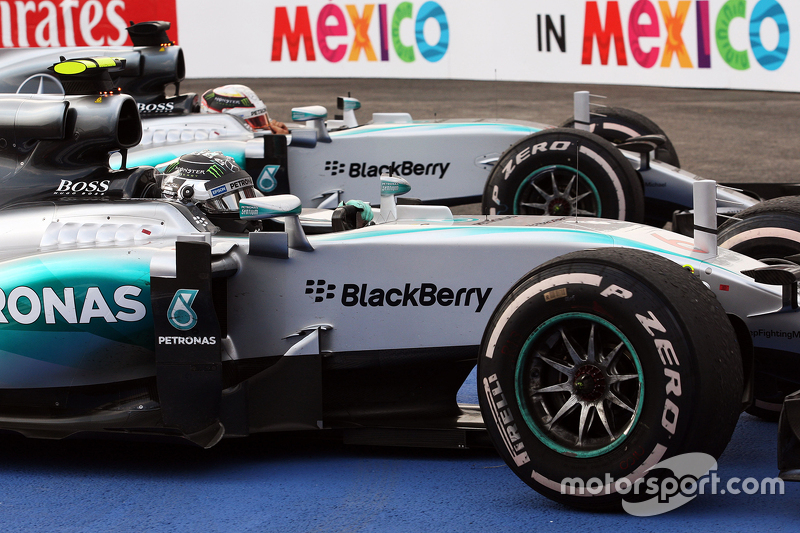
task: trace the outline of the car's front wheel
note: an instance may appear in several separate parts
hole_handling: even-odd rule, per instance
[[[643,186],[635,170],[619,150],[606,140],[587,132],[568,129],[548,129],[533,134],[519,141],[503,154],[489,176],[483,194],[482,209],[485,214],[509,214],[598,217],[642,222],[644,217],[644,197]]]
[[[634,137],[649,135],[662,135],[665,139],[664,145],[656,149],[655,159],[680,168],[680,162],[677,152],[668,136],[657,124],[642,114],[623,108],[603,107],[596,114],[592,114],[590,119],[592,132],[615,144],[620,144]],[[562,127],[574,127],[574,118],[572,117],[563,123]]]
[[[506,296],[486,327],[478,365],[479,399],[488,430],[500,454],[520,478],[544,496],[570,505],[592,509],[616,508],[622,503],[624,489],[645,476],[647,469],[663,460],[686,452],[702,452],[718,458],[727,444],[737,421],[742,395],[742,364],[735,333],[722,307],[700,281],[676,264],[653,254],[629,249],[603,249],[572,253],[540,266]]]

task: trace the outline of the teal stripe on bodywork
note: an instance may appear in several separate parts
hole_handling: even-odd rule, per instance
[[[115,250],[114,254],[101,250],[73,250],[0,263],[0,287],[5,295],[2,313],[7,323],[0,323],[0,354],[12,354],[67,366],[77,366],[93,352],[105,351],[106,357],[113,358],[115,354],[110,346],[130,345],[149,350],[153,350],[154,340],[150,299],[150,255],[133,257],[122,250]],[[61,301],[67,300],[64,288],[74,288],[76,317],[79,323],[87,291],[91,287],[98,287],[112,314],[132,312],[114,303],[114,294],[117,288],[127,285],[137,287],[141,292],[136,296],[126,297],[144,304],[147,314],[138,322],[108,322],[102,318],[91,318],[88,323],[70,324],[55,310],[55,324],[47,324],[44,311],[43,288],[50,287]],[[40,301],[40,316],[31,324],[16,323],[9,311],[9,296],[14,287],[29,287],[34,290]],[[31,302],[25,297],[18,299],[17,309],[26,315],[31,309]]]
[[[460,238],[484,235],[513,234],[531,234],[542,239],[555,235],[563,242],[585,243],[589,245],[605,244],[617,247],[633,248],[678,258],[675,263],[696,262],[707,264],[715,268],[736,274],[737,271],[728,269],[717,264],[707,262],[692,256],[647,244],[635,240],[619,237],[611,234],[575,229],[549,228],[541,228],[521,226],[472,226],[468,227],[458,226],[447,226],[443,227],[421,226],[414,227],[404,226],[399,227],[395,226],[367,231],[358,231],[327,234],[313,237],[314,241],[334,242],[407,235],[415,233],[446,232],[448,238]]]
[[[534,228],[526,227],[496,226],[464,227],[457,226],[443,227],[423,226],[413,227],[403,226],[401,227],[375,229],[370,231],[333,233],[319,236],[314,236],[314,240],[329,241],[344,241],[412,234],[414,233],[449,232],[448,237],[456,238],[471,237],[486,235],[509,234],[539,232],[545,231]],[[579,230],[563,229],[546,229],[547,235],[555,233],[562,235],[575,235],[574,241],[587,242],[610,242],[612,236],[600,233]]]
[[[245,153],[245,142],[240,142],[229,141],[224,143],[210,142],[195,142],[191,143],[191,148],[187,149],[186,145],[178,144],[129,152],[127,163],[127,167],[146,166],[154,166],[170,161],[190,152],[205,149],[212,151],[218,151],[230,157],[234,158],[237,164],[243,168],[246,164]]]
[[[450,130],[460,128],[468,129],[487,128],[512,133],[531,134],[542,130],[532,127],[512,124],[494,123],[411,123],[409,124],[388,124],[374,125],[370,124],[359,126],[355,128],[330,132],[331,138],[351,136],[367,135],[378,132],[407,129],[415,129],[421,133],[440,130]]]

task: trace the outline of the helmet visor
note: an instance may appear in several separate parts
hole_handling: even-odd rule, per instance
[[[206,201],[204,205],[208,213],[212,214],[235,213],[239,213],[239,201],[246,198],[252,198],[256,196],[255,189],[251,186],[234,191],[224,196],[213,198]]]
[[[254,129],[269,129],[268,117],[266,113],[257,116],[246,119],[246,122]]]
[[[239,200],[246,198],[252,198],[257,196],[253,184],[252,178],[243,171],[239,171],[233,176],[228,176],[206,182],[206,190],[210,192],[210,196],[204,203],[207,212],[212,214],[231,213],[238,213],[239,209]]]

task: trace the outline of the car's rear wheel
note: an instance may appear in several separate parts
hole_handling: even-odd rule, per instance
[[[641,222],[644,217],[644,196],[643,187],[637,173],[623,155],[611,143],[590,133],[567,129],[551,129],[538,132],[519,141],[502,156],[490,174],[483,194],[482,209],[485,214],[511,214],[600,217]]]
[[[666,140],[665,144],[656,150],[655,159],[680,168],[680,162],[677,152],[668,136],[657,124],[645,116],[629,109],[612,107],[604,107],[596,114],[592,114],[590,120],[592,132],[615,144],[619,144],[633,137],[656,134],[664,136]],[[574,116],[563,123],[562,127],[574,128]]]
[[[776,198],[759,203],[736,214],[736,218],[727,221],[719,228],[718,239],[719,246],[766,262],[783,262],[788,257],[800,254],[800,196]],[[756,351],[755,403],[746,411],[767,420],[777,421],[780,413],[784,397],[796,389],[796,385],[782,380],[773,373],[759,372],[759,366],[764,366],[764,362],[760,362]]]
[[[540,267],[505,296],[489,323],[483,338],[478,366],[479,402],[492,440],[509,467],[532,488],[554,500],[581,508],[608,509],[620,507],[624,496],[618,491],[645,476],[648,468],[666,459],[686,452],[702,452],[718,458],[730,438],[738,418],[743,386],[742,363],[734,330],[722,307],[699,280],[675,263],[649,253],[628,249],[604,249],[567,254]],[[586,490],[569,491],[581,483]]]

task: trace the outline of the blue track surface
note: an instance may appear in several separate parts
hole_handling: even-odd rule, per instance
[[[574,511],[541,497],[517,479],[492,451],[443,451],[350,447],[334,442],[296,438],[269,438],[262,435],[239,440],[227,440],[207,451],[174,444],[109,440],[34,441],[12,436],[0,438],[0,522],[4,531],[92,532],[99,531],[202,532],[285,532],[304,531],[342,532],[583,531],[684,531],[688,524],[701,531],[794,531],[798,530],[800,484],[786,484],[785,495],[706,495],[669,514],[643,519],[621,514],[599,514]],[[776,425],[743,414],[728,450],[719,461],[718,475],[724,480],[734,477],[776,477]],[[461,401],[475,399],[474,372],[462,390]]]

